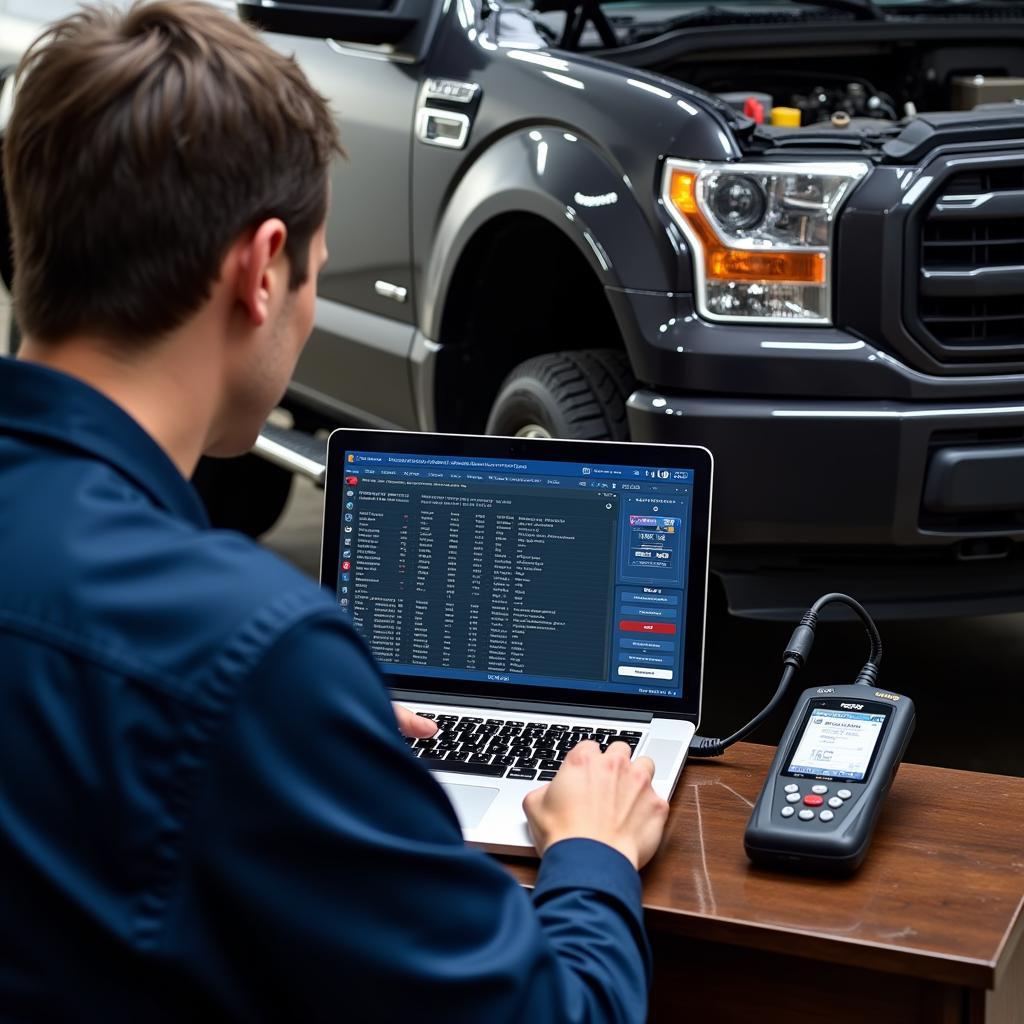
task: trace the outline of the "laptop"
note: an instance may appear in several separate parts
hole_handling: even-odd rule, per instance
[[[329,437],[320,577],[369,646],[388,680],[394,699],[437,722],[436,737],[406,742],[448,793],[468,842],[493,852],[532,855],[533,847],[522,808],[525,793],[553,778],[568,751],[587,738],[606,746],[620,740],[655,762],[654,789],[668,800],[676,785],[700,717],[713,459],[702,447],[393,432],[342,428]]]

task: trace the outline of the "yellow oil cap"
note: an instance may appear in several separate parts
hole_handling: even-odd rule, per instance
[[[771,123],[773,126],[786,127],[801,127],[801,112],[798,108],[775,106],[771,110]]]

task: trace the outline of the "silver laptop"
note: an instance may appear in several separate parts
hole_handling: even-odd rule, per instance
[[[552,778],[569,749],[586,738],[607,745],[620,739],[655,763],[654,788],[667,800],[675,788],[700,716],[713,459],[705,448],[339,429],[330,436],[320,577],[367,642],[391,685],[393,697],[437,722],[440,732],[430,739],[407,742],[445,789],[457,812],[466,840],[494,852],[528,855],[534,851],[521,805],[526,792]]]

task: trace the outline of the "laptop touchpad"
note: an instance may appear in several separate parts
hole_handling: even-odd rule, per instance
[[[459,821],[463,828],[473,828],[478,825],[500,791],[496,788],[461,784],[441,783],[456,811]]]
[[[661,739],[650,739],[641,753],[645,756],[650,757],[655,762],[655,780],[662,780],[670,777],[673,765],[680,752],[681,745],[679,742]]]

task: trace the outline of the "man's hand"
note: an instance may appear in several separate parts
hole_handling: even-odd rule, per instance
[[[654,772],[654,763],[646,756],[630,762],[631,748],[623,742],[612,743],[603,755],[597,742],[585,741],[573,748],[566,757],[555,779],[547,785],[530,792],[524,800],[524,808],[538,853],[542,855],[548,847],[565,838],[587,838],[605,843],[622,853],[639,869],[649,861],[660,843],[669,810],[668,803],[655,793],[651,785]]]
[[[393,703],[393,708],[400,732],[406,737],[419,738],[430,738],[437,732],[437,726],[433,721],[412,712],[398,703]]]

